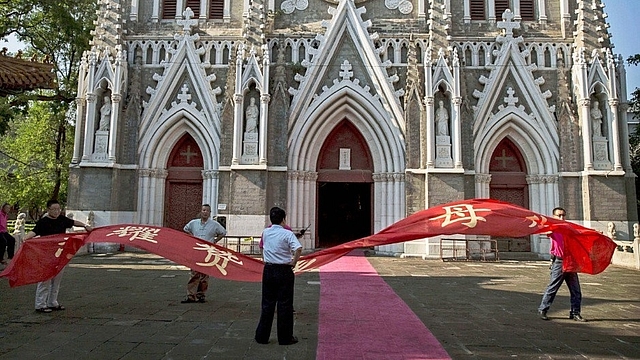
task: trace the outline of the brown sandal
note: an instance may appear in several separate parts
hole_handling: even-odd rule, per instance
[[[65,307],[61,305],[57,305],[59,306],[48,308],[53,311],[58,311],[65,310]]]

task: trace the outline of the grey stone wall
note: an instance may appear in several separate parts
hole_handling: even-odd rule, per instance
[[[69,200],[68,207],[77,210],[118,211],[133,211],[136,209],[137,197],[137,174],[135,170],[129,170],[106,168],[71,168],[69,178]]]
[[[627,219],[626,183],[625,178],[620,177],[594,176],[589,176],[589,196],[592,200],[591,212],[590,216],[592,221],[623,221]]]
[[[463,174],[450,174],[428,173],[426,179],[428,182],[428,191],[427,196],[429,200],[429,206],[435,206],[457,200],[463,199],[465,194],[465,181]]]
[[[405,175],[406,203],[406,211],[407,215],[412,214],[425,208],[425,174],[418,174],[410,172],[406,172]]]

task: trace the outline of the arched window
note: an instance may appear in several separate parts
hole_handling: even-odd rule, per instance
[[[223,19],[224,4],[224,0],[210,0],[209,19]]]
[[[521,19],[524,21],[531,21],[535,20],[534,1],[535,0],[520,0],[520,11]]]
[[[177,1],[175,0],[164,0],[162,6],[162,19],[174,19],[176,15],[177,11]]]
[[[497,19],[502,19],[503,14],[506,9],[510,8],[510,4],[509,0],[495,0],[495,14]]]
[[[179,10],[177,7],[177,0],[162,0],[162,19],[174,19],[176,15],[180,16],[187,7],[191,8],[194,14],[194,18],[199,18],[201,11],[201,0],[184,0],[183,4],[184,8]],[[209,10],[207,15],[209,19],[223,19],[224,7],[224,0],[210,0]]]
[[[483,0],[471,0],[470,3],[470,12],[471,20],[483,20],[486,18],[485,15],[485,1]]]

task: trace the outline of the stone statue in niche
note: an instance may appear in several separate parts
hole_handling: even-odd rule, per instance
[[[111,101],[109,96],[105,94],[102,107],[100,108],[100,112],[99,131],[109,131],[110,125],[111,105]]]
[[[250,98],[250,103],[246,110],[245,114],[246,124],[245,133],[257,133],[258,129],[257,128],[258,119],[259,115],[259,111],[258,107],[255,103],[255,97]]]
[[[607,227],[607,236],[613,240],[616,240],[616,233],[617,233],[615,224],[612,222],[608,222]]]
[[[25,229],[26,214],[24,213],[19,213],[15,222],[13,234],[12,234],[16,241],[15,244],[15,249],[17,250],[20,246],[22,244],[22,240],[26,234]]]
[[[438,103],[438,107],[435,113],[436,131],[437,136],[449,136],[449,116],[447,110],[444,106],[444,101],[440,100]]]
[[[592,129],[594,137],[601,137],[603,136],[602,132],[602,128],[603,116],[601,111],[599,107],[599,102],[597,101],[593,101],[593,105],[590,111],[590,115],[592,123]]]

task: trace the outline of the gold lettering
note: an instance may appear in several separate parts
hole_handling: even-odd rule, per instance
[[[296,273],[303,272],[313,269],[312,264],[316,262],[317,259],[312,259],[308,260],[299,260],[293,270],[295,274]]]
[[[154,239],[159,233],[161,229],[156,229],[147,227],[137,226],[126,226],[106,235],[107,236],[115,235],[119,237],[125,237],[129,236],[129,241],[140,240],[149,242],[153,243],[157,243],[157,240]]]
[[[196,250],[206,251],[207,255],[205,256],[204,263],[196,262],[197,265],[202,266],[211,267],[215,266],[220,272],[222,274],[226,276],[227,274],[226,268],[229,262],[231,262],[239,265],[243,265],[243,262],[236,257],[232,252],[224,250],[220,250],[214,246],[210,244],[206,244],[196,243],[197,247],[192,248]]]
[[[453,206],[447,206],[443,207],[445,210],[445,214],[429,219],[430,220],[436,220],[442,218],[446,219],[442,222],[441,227],[445,227],[453,223],[464,221],[469,221],[461,224],[473,229],[477,224],[478,221],[482,221],[486,222],[485,218],[476,214],[479,212],[491,212],[491,209],[474,209],[473,205],[465,204],[460,204]]]

